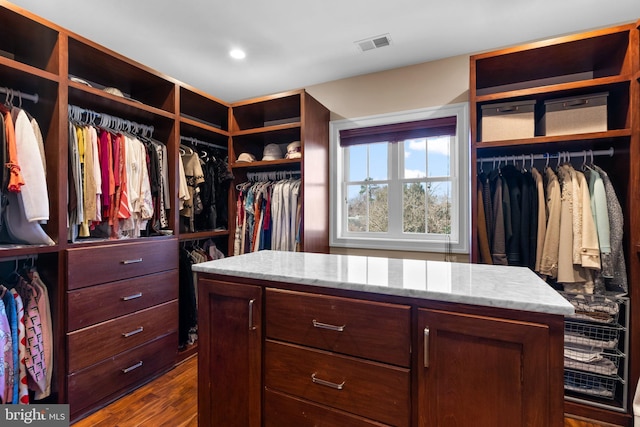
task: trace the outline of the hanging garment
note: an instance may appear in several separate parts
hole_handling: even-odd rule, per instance
[[[12,112],[12,117],[15,113],[15,133],[16,141],[17,161],[20,166],[24,183],[20,190],[19,195],[27,221],[32,222],[41,222],[49,220],[49,201],[46,178],[40,157],[40,153],[37,140],[30,121],[25,112],[22,110],[14,108]]]
[[[544,186],[542,176],[536,168],[532,168],[531,172],[534,180],[535,188],[535,196],[537,200],[537,217],[536,246],[536,250],[534,271],[540,272],[541,261],[543,252],[544,242],[546,232],[547,216],[545,202]]]
[[[546,201],[547,225],[540,267],[540,273],[555,279],[558,274],[559,246],[560,240],[560,225],[562,208],[561,189],[558,178],[550,167],[546,167],[545,172],[547,180],[546,191]]]
[[[17,375],[19,387],[19,404],[29,404],[29,396],[26,365],[25,363],[26,357],[26,334],[24,314],[24,307],[22,299],[15,289],[11,289],[10,291],[15,301],[18,323],[18,337],[19,343],[18,354],[19,366],[17,370]]]
[[[13,371],[7,384],[12,383],[11,390],[7,389],[6,398],[8,403],[18,404],[19,400],[19,375],[17,375],[19,371],[19,345],[18,316],[16,303],[10,291],[5,287],[0,284],[0,288],[2,295],[2,302],[4,303],[6,315],[8,320],[11,331],[12,347],[12,351],[13,355],[12,362]]]
[[[505,220],[503,212],[503,182],[498,170],[493,170],[490,175],[490,181],[492,190],[492,196],[493,216],[492,220],[494,233],[492,239],[492,243],[491,252],[493,264],[502,265],[507,265],[506,248]]]
[[[0,303],[0,397],[3,403],[12,403],[13,383],[14,378],[13,365],[12,336],[11,330],[4,303]]]
[[[46,389],[46,363],[44,359],[44,350],[42,328],[40,315],[36,299],[36,294],[31,284],[27,283],[21,276],[15,288],[20,295],[23,301],[25,314],[26,350],[25,363],[27,370],[27,379],[29,388],[43,394]]]
[[[603,181],[606,197],[610,227],[611,248],[614,270],[614,274],[612,279],[606,283],[608,290],[616,292],[628,292],[626,267],[622,242],[623,240],[624,216],[614,188],[606,172],[594,164],[594,169],[598,172]]]
[[[601,263],[601,276],[609,278],[613,277],[613,265],[611,253],[610,228],[606,197],[603,181],[598,172],[591,168],[587,168],[586,175],[588,176],[590,197],[590,203],[598,237],[598,243],[600,251]]]
[[[44,358],[46,370],[45,381],[45,386],[44,390],[35,392],[35,399],[40,400],[46,398],[51,394],[51,384],[53,369],[53,362],[54,358],[53,347],[53,328],[48,290],[45,284],[41,279],[39,274],[34,268],[27,273],[35,292],[38,309],[40,315],[43,344]]]
[[[477,199],[478,203],[477,210],[478,238],[478,246],[479,244],[481,262],[487,264],[492,264],[491,255],[489,245],[488,233],[486,225],[485,210],[483,192],[483,185],[481,179],[478,177],[477,184]]]

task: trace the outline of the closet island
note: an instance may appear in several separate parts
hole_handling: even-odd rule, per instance
[[[546,427],[563,426],[563,345],[564,315],[575,312],[572,305],[527,268],[327,254],[263,251],[193,265],[198,275],[199,348],[198,385],[199,426],[307,426],[326,425],[357,426],[417,426],[440,425],[509,426],[522,425]]]

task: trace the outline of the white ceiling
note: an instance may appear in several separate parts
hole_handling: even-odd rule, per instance
[[[383,70],[464,54],[473,53],[574,32],[637,20],[640,16],[640,0],[439,0],[315,0],[109,0],[12,0],[14,4],[154,69],[229,102]],[[393,45],[361,53],[353,42],[386,33],[390,34]],[[242,47],[248,56],[240,61],[229,58],[228,51],[233,47]]]

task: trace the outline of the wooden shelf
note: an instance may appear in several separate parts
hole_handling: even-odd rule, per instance
[[[521,99],[526,98],[542,98],[550,95],[554,97],[570,96],[577,93],[583,93],[603,91],[610,85],[628,84],[633,78],[629,75],[613,76],[594,79],[547,85],[508,91],[483,94],[476,95],[476,103],[485,103],[491,101],[504,101]]]
[[[569,142],[602,141],[612,140],[620,138],[630,137],[632,133],[631,129],[622,129],[603,132],[553,136],[539,136],[528,139],[522,139],[495,141],[479,142],[475,143],[475,149],[502,147],[510,147],[516,145],[526,145],[547,144]]]

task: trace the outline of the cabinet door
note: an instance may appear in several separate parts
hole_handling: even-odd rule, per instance
[[[546,325],[432,310],[420,309],[419,314],[419,327],[417,332],[421,334],[418,350],[418,412],[419,426],[438,426],[511,427],[515,426],[546,427],[553,425],[549,419],[549,331]]]
[[[198,363],[198,390],[199,426],[240,427],[259,427],[261,423],[261,351],[262,329],[261,321],[262,303],[261,287],[228,283],[200,278],[198,283],[199,301],[198,305],[200,337]]]

